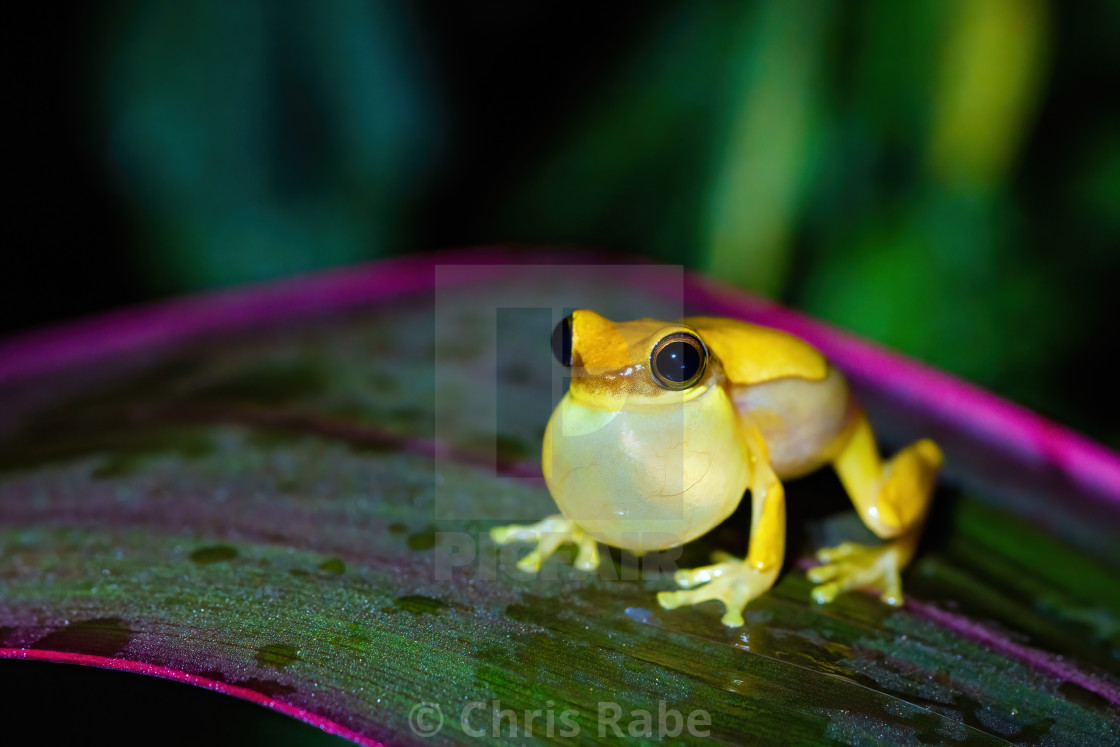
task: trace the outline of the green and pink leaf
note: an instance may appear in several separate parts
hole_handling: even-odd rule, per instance
[[[408,718],[415,703],[437,703],[447,717],[440,739],[454,740],[491,723],[484,709],[458,720],[467,703],[496,701],[515,711],[574,709],[582,734],[595,735],[598,702],[655,711],[662,700],[679,711],[707,710],[713,738],[859,741],[874,733],[900,740],[1111,741],[1120,711],[1120,597],[1114,591],[1120,560],[1120,458],[1103,448],[985,392],[790,312],[696,277],[662,276],[639,266],[605,265],[591,256],[538,252],[536,269],[514,266],[514,254],[496,248],[410,258],[116,313],[0,343],[0,656],[87,664],[180,680],[257,702],[362,744],[418,742]],[[494,524],[543,516],[553,508],[535,456],[554,393],[548,341],[554,299],[567,297],[622,318],[685,311],[734,316],[788,330],[811,341],[845,370],[888,445],[931,435],[944,447],[948,464],[920,556],[905,578],[907,605],[888,609],[870,595],[848,594],[829,607],[813,604],[803,571],[791,563],[772,593],[748,607],[743,629],[720,627],[718,605],[664,612],[654,600],[666,577],[618,553],[592,577],[552,562],[539,577],[521,574],[486,535]],[[789,484],[791,559],[806,558],[822,542],[863,532],[831,474]],[[712,549],[742,550],[749,518],[743,511],[686,551],[681,564],[704,562]],[[494,314],[500,298],[546,299],[524,313]],[[499,412],[481,412],[473,392],[497,381]]]

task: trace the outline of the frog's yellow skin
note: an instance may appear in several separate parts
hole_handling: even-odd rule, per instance
[[[868,422],[855,403],[841,374],[807,343],[779,331],[729,319],[693,316],[676,323],[645,319],[616,323],[583,309],[571,316],[571,388],[553,413],[543,440],[543,472],[552,495],[563,513],[536,524],[495,528],[490,534],[498,543],[525,540],[539,544],[519,565],[533,571],[565,541],[578,545],[577,567],[590,571],[599,563],[596,540],[639,553],[681,545],[713,529],[734,511],[748,489],[753,497],[750,542],[745,560],[719,553],[710,566],[676,572],[675,581],[686,590],[658,593],[660,606],[669,609],[715,599],[725,604],[724,625],[743,625],[742,609],[774,584],[786,549],[783,481],[832,464],[865,525],[887,542],[869,547],[846,543],[817,553],[822,565],[809,570],[816,602],[831,602],[840,592],[857,587],[875,587],[888,604],[902,604],[899,574],[913,555],[926,516],[942,452],[926,438],[882,463]],[[706,363],[695,382],[680,390],[668,388],[655,372],[654,352],[668,336],[693,335],[703,343]]]

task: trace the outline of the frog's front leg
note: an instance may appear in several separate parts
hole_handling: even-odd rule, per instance
[[[520,525],[508,525],[490,529],[490,535],[494,542],[500,545],[516,542],[525,542],[536,543],[537,547],[518,562],[517,566],[525,572],[537,572],[546,559],[553,554],[559,546],[567,542],[575,544],[578,549],[575,565],[577,569],[588,571],[596,569],[599,564],[599,555],[596,541],[562,515],[556,514],[534,524]]]
[[[870,426],[862,413],[853,426],[850,437],[833,464],[861,519],[876,534],[887,541],[880,545],[866,546],[848,542],[818,551],[817,557],[823,564],[808,571],[808,579],[819,584],[812,592],[814,600],[821,603],[833,601],[838,594],[849,589],[869,587],[879,591],[884,602],[899,606],[903,600],[899,575],[914,555],[929,506],[937,473],[942,461],[941,451],[932,441],[925,439],[909,446],[885,463],[881,462]]]
[[[785,547],[785,518],[784,489],[770,465],[765,444],[756,429],[749,427],[746,436],[754,474],[751,481],[752,507],[751,531],[747,557],[744,561],[722,552],[713,553],[713,565],[677,572],[674,576],[676,583],[688,590],[658,593],[658,602],[663,608],[670,609],[711,600],[721,600],[726,611],[720,621],[731,628],[744,625],[742,611],[749,602],[765,593],[773,586],[781,569]]]

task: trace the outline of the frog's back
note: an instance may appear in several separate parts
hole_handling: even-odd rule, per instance
[[[829,364],[822,354],[806,342],[784,332],[735,320],[693,316],[683,322],[697,330],[725,371],[729,395],[741,418],[758,428],[768,448],[771,464],[780,478],[795,477],[812,471],[828,463],[842,443],[857,410],[842,374]]]
[[[688,317],[682,322],[697,331],[711,352],[718,358],[729,381],[737,385],[750,385],[792,376],[812,380],[823,380],[828,372],[828,363],[822,354],[806,342],[785,332],[736,320],[711,317]]]

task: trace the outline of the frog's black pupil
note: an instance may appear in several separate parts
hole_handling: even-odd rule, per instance
[[[570,314],[562,320],[555,328],[552,334],[551,343],[553,352],[558,361],[565,367],[571,367],[572,329],[572,318]]]
[[[693,345],[682,341],[674,341],[665,344],[657,354],[655,362],[659,373],[664,379],[677,383],[683,383],[693,378],[699,370],[702,363],[700,351]]]

